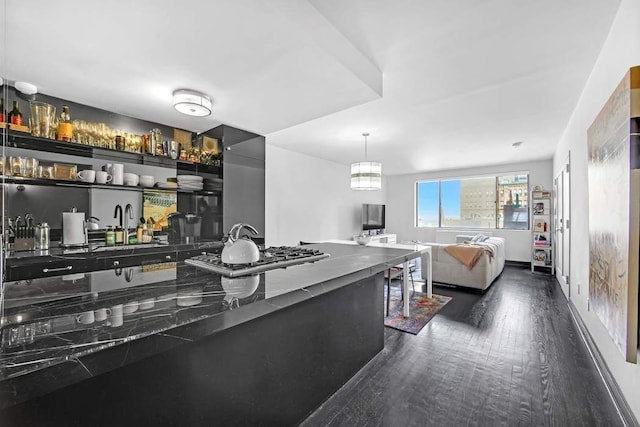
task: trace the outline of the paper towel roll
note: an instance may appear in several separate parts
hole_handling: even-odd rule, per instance
[[[63,228],[62,245],[65,246],[79,246],[87,244],[85,229],[85,213],[69,212],[62,212],[62,224]]]

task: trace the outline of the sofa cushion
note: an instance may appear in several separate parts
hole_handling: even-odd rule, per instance
[[[470,241],[472,243],[474,243],[478,241],[482,238],[482,234],[478,234],[474,235]]]

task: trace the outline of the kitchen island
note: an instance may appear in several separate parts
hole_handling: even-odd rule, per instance
[[[177,262],[132,267],[123,271],[110,270],[5,284],[0,365],[0,425],[154,425],[295,424],[300,422],[383,348],[383,270],[421,255],[418,250],[351,246],[335,244],[317,244],[311,246],[331,255],[327,259],[241,278],[231,279]]]

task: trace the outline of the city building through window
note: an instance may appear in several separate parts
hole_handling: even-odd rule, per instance
[[[416,182],[416,227],[479,228],[517,229],[524,230],[529,229],[528,197],[528,173],[483,177],[425,181]]]

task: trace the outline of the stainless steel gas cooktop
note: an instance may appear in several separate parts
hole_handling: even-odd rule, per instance
[[[226,264],[222,262],[219,254],[211,254],[199,255],[186,260],[185,263],[204,269],[218,273],[228,277],[238,277],[263,272],[269,270],[308,262],[312,262],[329,257],[330,255],[316,249],[301,247],[295,247],[281,246],[265,248],[260,251],[260,259],[256,262],[245,264]]]

